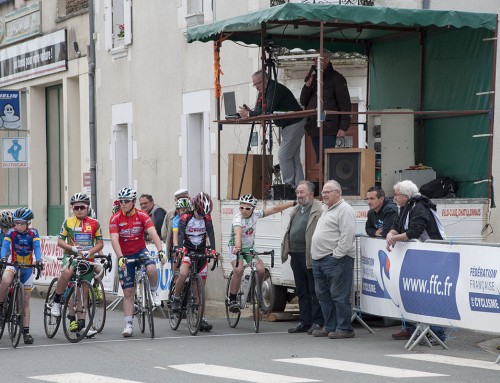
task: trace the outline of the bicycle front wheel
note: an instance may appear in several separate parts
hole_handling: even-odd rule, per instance
[[[24,287],[20,282],[15,284],[11,284],[9,290],[12,291],[12,297],[10,303],[10,312],[9,333],[12,345],[15,349],[18,346],[23,328],[24,308]]]
[[[135,293],[135,302],[134,313],[137,318],[140,331],[144,334],[145,328],[145,314],[144,291],[143,286],[142,279],[140,279],[136,282]]]
[[[257,272],[252,272],[251,277],[252,304],[253,312],[254,329],[257,334],[259,332],[260,316],[260,310],[262,298],[262,293],[260,280]]]
[[[92,324],[92,328],[99,333],[103,330],[105,324],[106,318],[106,296],[104,288],[102,281],[98,283],[94,282],[95,304],[95,312]]]
[[[145,304],[144,309],[145,315],[147,320],[151,338],[154,338],[154,327],[153,308],[153,304],[152,293],[151,293],[149,280],[147,276],[143,274],[144,296],[144,302]]]
[[[179,272],[175,272],[172,277],[170,283],[168,299],[167,304],[169,319],[169,323],[172,330],[177,330],[180,324],[182,317],[182,310],[175,312],[172,310],[173,298],[174,297],[175,285],[179,276]]]
[[[64,333],[69,342],[76,343],[82,340],[87,334],[92,324],[95,312],[95,295],[91,283],[85,280],[78,281],[71,287],[64,305],[62,313]],[[89,297],[85,297],[87,293]]]
[[[56,291],[58,279],[56,276],[51,282],[48,289],[47,294],[45,301],[44,308],[44,329],[46,334],[48,338],[53,338],[57,332],[61,321],[61,317],[55,317],[51,315],[51,309]]]
[[[190,283],[188,291],[186,293],[187,295],[186,312],[187,319],[189,332],[193,335],[197,334],[200,328],[201,322],[203,317],[204,303],[204,288],[202,280],[199,275],[195,275],[192,279]]]
[[[231,328],[235,328],[239,321],[241,314],[241,301],[243,298],[243,293],[241,289],[241,283],[240,288],[237,294],[237,301],[240,306],[237,311],[231,311],[229,304],[230,300],[229,298],[230,292],[230,288],[234,275],[233,270],[230,274],[227,284],[226,291],[226,298],[225,302],[226,310],[226,315],[228,323]]]

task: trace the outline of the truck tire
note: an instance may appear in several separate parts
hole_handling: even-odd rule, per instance
[[[271,276],[268,270],[266,268],[264,279],[262,283],[262,306],[261,308],[264,313],[267,314],[271,312],[281,312],[285,309],[287,301],[287,288],[283,286],[274,285],[272,282]]]

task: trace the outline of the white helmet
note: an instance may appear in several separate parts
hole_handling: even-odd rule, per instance
[[[131,199],[136,199],[137,195],[137,193],[135,190],[128,187],[123,187],[118,193],[118,199],[128,199],[133,200]]]
[[[242,195],[239,199],[239,202],[252,205],[254,208],[257,204],[257,199],[251,194],[244,194],[246,195]]]

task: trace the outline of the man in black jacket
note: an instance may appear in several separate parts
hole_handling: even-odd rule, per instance
[[[292,119],[275,119],[273,121],[275,125],[281,128],[281,143],[278,154],[281,173],[283,182],[290,185],[295,189],[299,182],[304,179],[304,174],[300,158],[300,150],[302,138],[304,134],[304,126],[305,122],[304,118]],[[268,74],[262,70],[252,74],[252,81],[259,94],[257,104],[253,110],[241,106],[239,112],[242,117],[252,117],[264,114],[271,114],[275,112],[286,112],[301,111],[302,109],[292,92],[285,86],[269,78]]]
[[[323,50],[322,62],[323,74],[323,110],[334,111],[351,112],[352,108],[350,97],[345,77],[337,71],[333,69],[330,59],[331,52]],[[323,125],[323,150],[329,148],[335,148],[336,140],[337,137],[344,137],[346,132],[349,128],[351,118],[350,114],[339,114],[337,115],[327,115]],[[306,110],[317,108],[317,74],[307,77],[301,92],[300,99],[300,103],[304,106]],[[316,153],[316,161],[319,162],[319,131],[316,114],[307,118],[305,129],[307,133],[311,138],[312,144]]]
[[[398,207],[393,201],[386,199],[384,190],[379,186],[369,187],[367,194],[367,200],[370,208],[365,226],[366,234],[372,237],[380,237],[385,238],[387,234],[391,229],[395,220],[398,215]]]

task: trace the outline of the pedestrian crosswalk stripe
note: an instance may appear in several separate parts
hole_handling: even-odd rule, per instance
[[[236,381],[241,381],[257,383],[297,383],[316,382],[319,380],[314,380],[290,376],[255,371],[210,364],[198,363],[200,364],[192,364],[172,365],[168,367],[186,372],[205,376],[209,376],[232,379]]]
[[[97,383],[141,383],[141,382],[129,380],[97,375],[96,375],[77,372],[73,373],[57,374],[50,375],[34,376],[28,378],[32,379],[57,383],[90,383],[88,382]]]
[[[494,363],[493,360],[491,362],[478,360],[455,357],[442,355],[432,354],[402,354],[398,355],[386,355],[392,357],[415,360],[419,361],[423,361],[446,364],[467,367],[472,367],[500,371],[500,365]]]
[[[365,374],[396,378],[411,378],[428,377],[449,376],[447,375],[439,374],[422,371],[403,369],[369,364],[322,358],[293,358],[289,359],[275,359],[275,361],[303,365],[310,367],[317,367],[343,371]]]

